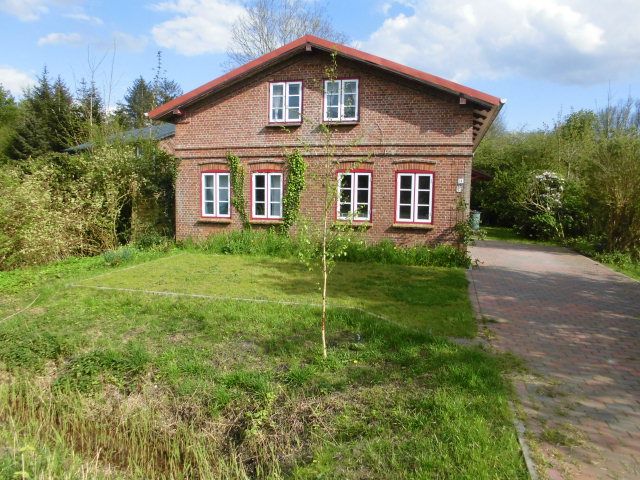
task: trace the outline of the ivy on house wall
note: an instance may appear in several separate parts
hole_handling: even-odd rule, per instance
[[[307,165],[303,157],[297,149],[286,157],[287,177],[283,199],[283,218],[282,231],[286,232],[294,225],[299,215],[301,194],[305,187],[305,174]]]
[[[231,176],[231,186],[232,196],[231,201],[232,205],[239,216],[243,225],[243,228],[248,229],[250,226],[246,213],[244,189],[244,168],[241,163],[239,158],[231,153],[227,153],[227,160]]]

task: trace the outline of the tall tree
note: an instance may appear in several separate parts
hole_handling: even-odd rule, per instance
[[[81,119],[90,130],[96,125],[101,125],[104,120],[104,108],[102,98],[95,84],[93,81],[89,82],[83,78],[81,81],[76,93],[76,99]]]
[[[141,76],[136,79],[128,90],[124,98],[124,102],[119,104],[118,115],[121,119],[123,126],[130,128],[140,128],[151,123],[144,114],[155,108],[156,102],[153,85],[148,82]]]
[[[6,152],[8,147],[12,140],[15,130],[19,111],[14,98],[8,90],[6,90],[0,83],[0,162],[1,162],[7,159]]]
[[[230,46],[227,52],[229,66],[238,66],[276,49],[281,46],[306,34],[311,34],[341,43],[346,42],[346,36],[333,28],[324,8],[314,2],[303,0],[249,0],[246,6],[246,14],[240,17],[233,26]]]
[[[157,63],[152,86],[153,86],[155,101],[155,106],[161,105],[183,94],[182,89],[176,81],[168,79],[166,75],[166,69],[163,68],[162,57],[162,51],[157,51]]]

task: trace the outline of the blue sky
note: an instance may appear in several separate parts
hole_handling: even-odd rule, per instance
[[[589,1],[585,0],[329,0],[324,3],[336,29],[345,32],[353,46],[493,94],[508,100],[502,115],[510,129],[534,129],[553,122],[561,112],[603,106],[610,95],[616,100],[640,96],[640,9],[636,0]],[[243,11],[242,0],[0,0],[0,83],[18,95],[46,65],[52,74],[62,76],[72,88],[84,77],[90,77],[90,63],[102,62],[96,70],[96,82],[107,100],[111,88],[111,105],[119,101],[134,78],[140,75],[152,78],[156,52],[161,49],[168,76],[174,79],[187,91],[222,74],[230,25]]]

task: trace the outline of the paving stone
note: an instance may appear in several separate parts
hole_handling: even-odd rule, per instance
[[[471,256],[480,260],[480,266],[470,271],[469,276],[473,283],[470,291],[475,294],[480,315],[501,321],[487,324],[492,335],[491,344],[501,350],[510,351],[523,358],[537,378],[529,375],[517,390],[527,416],[527,426],[534,432],[542,432],[545,425],[556,425],[560,432],[567,434],[567,424],[581,435],[582,443],[567,449],[541,442],[541,451],[549,453],[558,472],[569,472],[564,478],[640,479],[638,462],[640,452],[640,283],[564,248],[517,244],[493,241],[482,241],[470,249]]]

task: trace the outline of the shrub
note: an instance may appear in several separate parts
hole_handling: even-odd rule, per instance
[[[460,267],[467,268],[470,264],[470,259],[467,253],[449,245],[441,245],[434,247],[421,246],[409,247],[398,246],[388,240],[375,244],[367,244],[361,241],[347,242],[344,248],[344,254],[339,259],[340,261],[361,262],[423,266],[452,267]],[[307,252],[310,248],[294,236],[283,235],[271,229],[264,231],[237,231],[211,236],[205,241],[198,243],[186,242],[185,247],[218,254],[234,254],[259,255],[286,258],[299,256],[303,249]]]
[[[117,266],[130,260],[135,256],[135,252],[132,248],[124,247],[116,250],[110,250],[103,253],[103,257],[106,264],[113,267]]]

